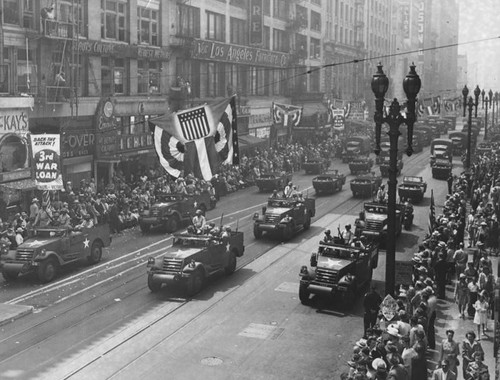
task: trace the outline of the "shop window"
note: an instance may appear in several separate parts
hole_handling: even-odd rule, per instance
[[[138,60],[138,94],[161,94],[160,87],[160,62],[143,60]]]
[[[225,42],[225,15],[211,12],[207,12],[207,39],[210,40]]]
[[[126,94],[128,90],[127,85],[128,81],[127,80],[128,77],[126,73],[125,60],[123,59],[115,59],[107,57],[103,57],[101,60],[101,72],[102,94],[103,96],[116,95],[121,95]]]
[[[234,18],[230,17],[230,42],[234,44],[247,45],[248,41],[248,31],[246,21],[244,20]]]
[[[0,172],[8,172],[28,167],[28,148],[26,142],[17,135],[6,135],[4,138],[0,139]]]
[[[200,9],[190,6],[178,3],[177,6],[177,34],[178,36],[198,38],[200,37]]]
[[[321,51],[320,40],[315,38],[311,38],[310,41],[310,58],[313,59],[319,59]]]
[[[17,0],[2,0],[2,4],[3,8],[2,11],[3,17],[3,21],[5,24],[20,25],[20,2]]]
[[[122,0],[101,0],[101,38],[110,39],[128,42],[128,36],[126,32],[127,25],[126,21],[128,17],[127,6],[127,2]]]
[[[37,82],[37,67],[35,63],[35,50],[31,49],[27,51],[23,48],[19,48],[17,51],[17,93],[36,94]]]
[[[296,33],[295,37],[296,41],[295,47],[296,53],[299,58],[303,59],[307,58],[307,37],[304,35]]]
[[[137,21],[137,31],[138,35],[137,37],[138,43],[147,44],[155,46],[159,46],[159,40],[158,33],[159,29],[158,25],[159,9],[159,0],[146,3],[146,7],[140,6],[137,9],[138,20]]]

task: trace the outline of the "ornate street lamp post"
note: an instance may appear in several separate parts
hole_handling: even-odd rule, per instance
[[[421,82],[420,78],[415,71],[415,64],[410,65],[410,71],[403,81],[403,88],[407,97],[407,112],[405,117],[400,113],[401,107],[396,98],[391,103],[388,115],[384,117],[383,110],[384,98],[389,85],[389,81],[382,69],[382,63],[377,64],[377,72],[373,75],[371,86],[373,92],[375,96],[375,114],[374,114],[376,141],[375,154],[380,154],[380,144],[382,124],[386,122],[389,126],[390,151],[388,190],[388,224],[386,244],[386,271],[385,275],[386,289],[386,294],[394,295],[395,289],[395,267],[396,245],[396,205],[398,141],[400,134],[399,127],[402,123],[407,125],[407,155],[411,156],[413,152],[412,144],[413,134],[413,126],[416,120],[415,107],[416,101],[416,97],[421,87]]]
[[[479,86],[477,85],[474,91],[475,105],[475,116],[477,119],[478,102],[480,93],[481,93]]]
[[[490,100],[490,101],[492,104],[492,110],[491,123],[491,127],[494,128],[495,122],[495,100],[494,95],[495,97],[494,93],[493,96]],[[487,131],[485,126],[485,140],[487,137]]]
[[[467,116],[466,115],[467,102],[467,98],[469,91],[466,85],[464,85],[464,87],[462,91],[463,99],[463,117]]]
[[[491,102],[490,98],[486,97],[485,100],[486,107],[485,110],[485,130],[484,135],[486,140],[488,133],[488,103],[489,103],[491,108]]]
[[[470,169],[471,161],[471,148],[472,132],[471,134],[472,126],[472,111],[474,106],[474,102],[472,98],[470,96],[467,104],[468,108],[468,133],[467,148],[466,165],[466,169],[468,170]]]
[[[491,89],[490,89],[488,93],[490,102],[490,109],[492,105],[491,103],[491,99],[493,98],[493,93]]]
[[[498,122],[499,110],[499,98],[500,96],[498,92],[495,92],[494,99],[495,99],[495,103],[497,110],[496,116],[496,120],[494,122],[495,126]]]
[[[485,93],[484,88],[481,92],[482,102],[482,109],[484,109],[484,101]]]

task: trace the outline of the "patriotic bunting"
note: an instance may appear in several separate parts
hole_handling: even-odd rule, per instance
[[[429,215],[429,227],[428,225],[429,230],[429,234],[432,234],[434,230],[435,224],[436,226],[435,209],[435,205],[433,191],[431,188],[431,197]]]

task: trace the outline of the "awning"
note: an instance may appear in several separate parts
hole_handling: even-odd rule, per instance
[[[28,178],[29,179],[24,179],[10,182],[0,183],[0,190],[29,190],[36,189],[36,184],[34,179]]]
[[[241,135],[243,136],[238,136],[238,139],[240,151],[244,151],[252,148],[267,147],[268,143],[268,141],[269,140],[260,138],[250,135]]]

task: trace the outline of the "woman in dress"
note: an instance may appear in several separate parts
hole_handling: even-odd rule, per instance
[[[487,319],[488,303],[486,299],[486,292],[482,291],[479,296],[479,298],[474,304],[475,314],[473,323],[477,325],[478,336],[478,340],[480,340],[480,330],[481,326],[484,335],[487,330]]]
[[[463,371],[463,375],[464,379],[467,379],[467,371],[469,364],[474,361],[474,353],[479,352],[483,354],[485,353],[480,343],[476,339],[476,335],[472,330],[466,333],[466,337],[462,343],[462,347]]]
[[[449,369],[455,373],[457,373],[457,366],[459,365],[458,361],[458,357],[460,354],[459,345],[454,339],[454,331],[450,329],[446,331],[447,339],[443,339],[440,346],[440,357],[439,362],[444,360],[448,360],[449,365]]]
[[[465,313],[469,299],[469,290],[465,273],[461,273],[459,277],[459,281],[456,283],[455,294],[454,298],[456,303],[458,304],[458,307],[461,318],[465,318]]]

